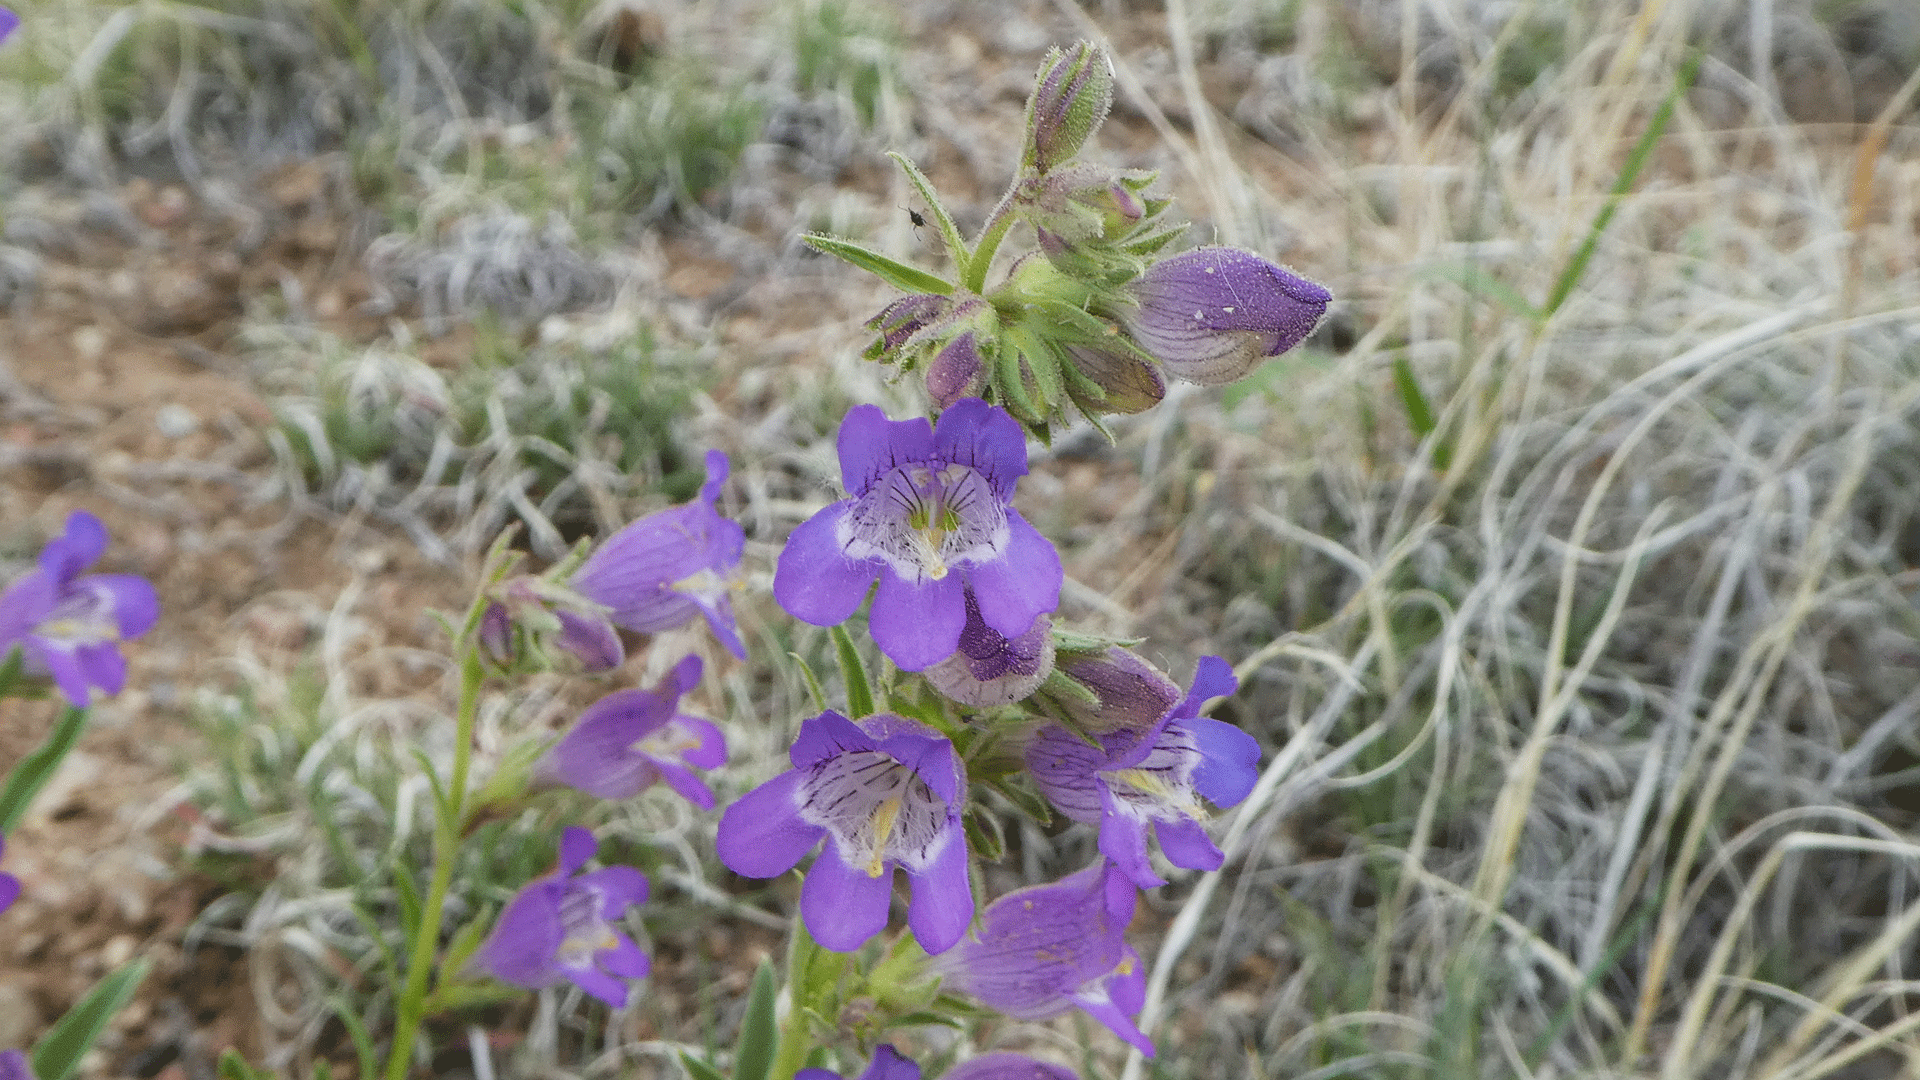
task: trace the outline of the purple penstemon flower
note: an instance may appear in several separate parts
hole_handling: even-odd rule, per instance
[[[575,657],[584,671],[596,673],[616,669],[625,659],[624,647],[605,607],[543,578],[523,575],[507,579],[491,590],[491,600],[483,611],[477,635],[488,656],[498,665],[509,668],[517,659],[524,641],[540,662],[548,662],[552,645]]]
[[[535,990],[569,980],[588,994],[615,1008],[625,1007],[629,994],[628,981],[645,977],[651,968],[648,956],[614,926],[628,907],[645,901],[649,883],[639,870],[623,865],[575,875],[597,849],[597,842],[589,830],[570,826],[562,832],[559,869],[526,885],[502,912],[489,938],[476,953],[475,962],[501,981]]]
[[[568,582],[574,591],[607,609],[610,622],[636,632],[653,634],[683,626],[697,615],[704,616],[713,633],[735,656],[745,659],[745,648],[737,630],[728,593],[729,578],[739,564],[745,542],[742,526],[721,516],[715,506],[729,473],[729,462],[721,451],[709,451],[706,456],[707,477],[695,501],[650,515],[621,529],[591,554]]]
[[[1247,251],[1210,245],[1158,261],[1126,287],[1135,305],[1119,313],[1121,322],[1133,340],[1177,378],[1204,385],[1223,385],[1247,375],[1258,361],[1293,348],[1311,333],[1331,303],[1331,293],[1324,287]]]
[[[921,1080],[922,1072],[918,1064],[900,1055],[891,1044],[881,1044],[876,1047],[868,1068],[861,1073],[856,1080]],[[805,1068],[795,1074],[794,1080],[843,1080],[842,1075],[823,1068]]]
[[[985,1004],[1019,1020],[1042,1020],[1078,1006],[1148,1056],[1155,1054],[1153,1044],[1131,1020],[1144,1005],[1145,974],[1138,954],[1123,940],[1139,894],[1123,871],[1104,860],[1055,883],[1016,890],[987,905],[975,934],[935,961],[932,969]]]
[[[632,689],[610,693],[587,708],[573,728],[542,756],[533,769],[536,782],[564,784],[608,800],[628,798],[661,780],[701,809],[713,809],[715,796],[691,768],[711,769],[726,763],[727,753],[724,736],[712,721],[678,712],[679,699],[699,683],[702,665],[698,656],[682,658],[669,677],[650,690]]]
[[[831,710],[805,722],[789,753],[793,768],[756,788],[726,808],[719,827],[716,849],[723,863],[744,877],[769,878],[785,873],[823,839],[827,841],[805,879],[800,908],[808,931],[825,947],[842,952],[854,950],[886,927],[894,868],[903,869],[913,881],[908,923],[921,947],[932,955],[950,948],[965,931],[973,913],[966,845],[959,818],[966,796],[964,770],[949,741],[922,724],[891,714],[877,714],[856,723]]]
[[[7,7],[0,6],[0,42],[4,40],[17,29],[20,21],[19,16]]]
[[[1025,437],[1020,424],[1004,410],[970,397],[945,410],[936,427],[923,418],[890,422],[877,406],[861,405],[850,411],[839,428],[838,445],[843,483],[850,497],[825,508],[795,529],[779,557],[773,587],[776,599],[792,616],[815,625],[834,626],[854,614],[876,576],[880,580],[870,614],[870,632],[882,651],[902,670],[919,671],[955,653],[967,619],[966,593],[970,587],[984,622],[1002,635],[1016,637],[1057,606],[1063,574],[1057,551],[1009,505],[1018,478],[1027,472]]]
[[[95,689],[114,695],[125,685],[126,664],[117,644],[145,633],[158,620],[159,604],[153,585],[137,575],[79,573],[101,557],[109,540],[106,528],[94,515],[78,510],[68,517],[63,533],[49,542],[40,554],[37,567],[13,583],[0,597],[0,657],[19,645],[25,671],[50,676],[63,695],[76,707],[88,707]]]
[[[1212,870],[1220,868],[1225,857],[1205,831],[1203,797],[1220,807],[1234,806],[1248,795],[1257,779],[1260,750],[1254,739],[1233,725],[1197,715],[1200,707],[1210,698],[1232,694],[1238,685],[1230,667],[1217,656],[1200,660],[1190,693],[1148,726],[1124,725],[1078,734],[1054,724],[1039,731],[1026,749],[1026,763],[1042,791],[1055,806],[1072,819],[1099,826],[1099,849],[1143,889],[1165,884],[1151,867],[1145,833],[1151,825],[1169,862],[1182,868]]]
[[[16,876],[0,871],[0,912],[6,911],[17,899],[21,891],[21,884]],[[0,835],[0,856],[4,856],[5,839],[4,835]]]

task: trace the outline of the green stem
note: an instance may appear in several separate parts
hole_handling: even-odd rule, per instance
[[[85,727],[88,712],[84,709],[67,706],[42,745],[21,761],[0,786],[0,834],[10,833],[17,826],[32,802],[77,742]]]
[[[461,686],[456,721],[456,734],[451,779],[436,804],[433,876],[410,949],[405,985],[396,1003],[396,1027],[385,1074],[386,1080],[404,1080],[411,1062],[414,1044],[425,1015],[425,1003],[439,938],[445,902],[450,888],[466,811],[465,803],[473,735],[484,671],[477,638],[473,631],[485,598],[476,601],[475,608],[460,639]]]
[[[788,989],[789,1010],[781,1025],[775,1056],[768,1080],[791,1080],[804,1066],[813,1049],[813,1042],[801,999],[809,966],[818,947],[806,929],[800,915],[796,912],[790,928],[785,978]]]
[[[1000,243],[1016,220],[1013,210],[1018,184],[1017,179],[990,215],[974,247],[972,257],[964,268],[963,286],[975,294],[983,292],[987,274]]]

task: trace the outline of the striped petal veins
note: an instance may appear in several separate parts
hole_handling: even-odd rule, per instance
[[[887,862],[896,862],[911,874],[925,871],[953,834],[948,826],[948,806],[910,766],[879,750],[848,751],[817,761],[807,769],[797,791],[801,820],[828,830],[843,861],[875,878],[887,871]]]
[[[569,881],[559,900],[558,909],[563,937],[554,959],[562,967],[592,968],[595,954],[620,947],[620,939],[609,922],[603,916],[605,899],[599,890]]]
[[[1057,725],[1043,730],[1035,738],[1026,755],[1029,768],[1049,800],[1067,816],[1086,823],[1098,823],[1102,814],[1101,785],[1111,794],[1117,811],[1138,821],[1205,819],[1206,812],[1193,786],[1193,776],[1202,756],[1191,732],[1181,723],[1160,724],[1145,735],[1152,742],[1145,755],[1139,754],[1138,732],[1123,730],[1101,735],[1099,748]]]
[[[916,584],[944,579],[953,567],[989,562],[1000,557],[1008,545],[1010,532],[1006,510],[984,473],[968,465],[914,463],[896,467],[879,477],[836,524],[836,538],[849,560],[881,559],[903,579]]]

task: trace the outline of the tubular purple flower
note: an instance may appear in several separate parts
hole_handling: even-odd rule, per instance
[[[974,332],[968,331],[957,336],[937,353],[927,368],[926,383],[929,395],[939,409],[949,408],[965,397],[977,394],[984,382],[984,362],[976,343]]]
[[[1073,1070],[1016,1053],[999,1052],[977,1056],[955,1067],[943,1075],[942,1080],[1080,1080]]]
[[[875,1048],[874,1055],[867,1069],[856,1080],[921,1080],[922,1072],[918,1064],[900,1055],[891,1044],[881,1044]],[[821,1068],[806,1068],[795,1074],[794,1080],[843,1080],[840,1074]]]
[[[99,519],[81,510],[68,517],[63,533],[45,545],[36,567],[0,594],[0,657],[19,645],[26,672],[50,676],[63,695],[77,708],[90,706],[94,689],[113,695],[125,685],[126,665],[117,644],[145,633],[158,620],[159,606],[154,587],[141,576],[118,574],[83,575],[79,572],[99,559],[108,544],[108,533]]]
[[[1055,883],[1016,890],[987,905],[975,934],[935,962],[932,969],[985,1004],[1019,1020],[1042,1020],[1079,1007],[1151,1058],[1154,1046],[1132,1021],[1144,1004],[1145,975],[1139,956],[1123,939],[1137,900],[1137,891],[1123,872],[1104,860]]]
[[[672,789],[702,809],[713,809],[714,794],[691,769],[712,769],[726,763],[727,751],[723,734],[712,721],[678,712],[679,699],[699,683],[702,665],[698,656],[684,657],[669,676],[651,690],[631,689],[608,694],[587,708],[573,728],[542,756],[534,767],[534,782],[567,785],[601,798],[627,799],[663,779]]]
[[[962,704],[984,709],[1025,699],[1044,682],[1053,669],[1055,651],[1051,620],[1045,615],[1038,616],[1026,632],[1010,638],[989,627],[979,613],[978,605],[970,589],[966,595],[966,619],[956,653],[922,672],[930,683],[943,695]]]
[[[1174,377],[1204,385],[1221,385],[1244,377],[1261,358],[1277,355],[1299,344],[1314,330],[1331,300],[1331,293],[1324,287],[1247,251],[1226,247],[1203,247],[1160,260],[1127,286],[1136,306],[1119,313],[1122,324],[1136,343],[1161,362]]]
[[[541,578],[521,575],[502,582],[492,590],[493,599],[483,611],[478,632],[480,643],[494,662],[504,668],[512,666],[525,646],[542,665],[550,662],[550,646],[556,646],[575,657],[586,672],[603,672],[618,667],[624,660],[624,647],[604,606]]]
[[[679,627],[701,614],[722,644],[742,660],[746,650],[738,634],[728,594],[728,578],[741,560],[745,533],[740,525],[721,516],[714,507],[730,470],[728,460],[720,451],[709,451],[706,456],[707,478],[697,500],[633,522],[608,539],[571,578],[571,588],[608,609],[611,622],[635,632],[653,634]]]
[[[16,877],[8,873],[0,872],[0,912],[6,911],[17,899],[21,891],[21,884]],[[0,856],[4,856],[5,836],[0,834]],[[0,1074],[0,1080],[5,1080],[4,1074]]]
[[[502,912],[489,938],[476,953],[475,962],[501,981],[535,990],[569,980],[588,994],[615,1008],[624,1008],[629,996],[628,981],[645,977],[651,968],[648,956],[614,926],[628,907],[643,902],[649,893],[646,878],[633,867],[613,866],[574,876],[598,848],[594,836],[585,828],[569,827],[563,831],[557,872],[529,883]]]
[[[892,714],[876,714],[857,724],[830,710],[805,722],[789,753],[793,768],[756,788],[730,805],[721,818],[716,846],[721,862],[744,877],[769,878],[784,874],[823,839],[827,841],[807,875],[801,894],[801,914],[809,932],[824,946],[842,952],[855,950],[887,925],[894,869],[904,870],[912,881],[908,923],[921,947],[930,955],[946,951],[963,935],[974,911],[960,815],[966,801],[964,769],[949,740],[921,724]]]
[[[1210,698],[1232,694],[1238,685],[1230,667],[1219,657],[1204,657],[1198,665],[1190,693],[1149,726],[1113,726],[1093,735],[1098,746],[1058,725],[1041,729],[1027,747],[1026,762],[1041,790],[1054,805],[1072,819],[1099,827],[1099,849],[1143,889],[1165,884],[1151,867],[1145,837],[1151,825],[1169,862],[1185,869],[1216,870],[1225,858],[1204,829],[1206,814],[1201,797],[1223,808],[1244,800],[1257,779],[1260,751],[1256,740],[1231,724],[1198,716],[1198,709]]]
[[[1055,547],[1009,506],[1017,481],[1028,470],[1024,431],[1006,411],[970,397],[943,411],[936,428],[923,418],[890,422],[877,406],[861,405],[848,412],[837,436],[842,478],[850,497],[825,508],[794,530],[778,559],[773,587],[776,599],[792,616],[821,627],[836,625],[855,613],[876,576],[880,583],[870,612],[870,632],[882,651],[903,671],[920,671],[954,654],[966,622],[966,592],[971,588],[984,623],[1006,637],[1024,634],[1038,616],[1057,608],[1063,573]]]

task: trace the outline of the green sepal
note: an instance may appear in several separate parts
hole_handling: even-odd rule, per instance
[[[867,974],[866,989],[885,1012],[894,1013],[916,1011],[929,1007],[939,991],[939,978],[928,973],[928,957],[911,933],[904,933],[897,936],[882,958]]]
[[[34,1047],[31,1056],[33,1075],[39,1080],[68,1080],[77,1070],[82,1058],[117,1014],[125,1007],[149,971],[150,961],[139,957],[104,978],[52,1026]]]
[[[976,806],[969,808],[963,817],[963,826],[970,848],[978,857],[987,862],[998,862],[1004,855],[1006,850],[1004,830],[997,815]]]
[[[1036,424],[1043,427],[1047,424],[1045,409],[1035,399],[1026,382],[1028,378],[1019,348],[1002,348],[994,351],[990,380],[991,385],[999,398],[999,404],[1031,430]]]
[[[927,206],[932,220],[938,229],[958,274],[964,279],[971,260],[971,252],[955,223],[938,198],[930,182],[911,160],[901,153],[889,151],[887,155],[898,164]]]
[[[1060,373],[1061,360],[1052,342],[1023,320],[1007,326],[1003,336],[1003,352],[1017,353],[1020,362],[1017,366],[1022,378],[1014,381],[1024,383],[1024,377],[1030,376],[1033,381],[1030,400],[1034,421],[1042,425],[1060,409],[1060,403],[1065,397],[1064,380]]]
[[[462,974],[482,943],[493,921],[491,908],[487,907],[461,927],[450,941],[440,967],[439,979],[434,992],[429,998],[430,1004],[438,998],[441,990],[462,981]]]
[[[856,647],[842,622],[829,629],[846,692],[849,718],[857,720],[873,714],[874,708],[870,679]]]
[[[796,663],[813,702],[816,713],[826,711],[829,707],[821,683],[805,659],[797,652],[789,651],[787,655]]]
[[[530,789],[534,767],[551,743],[550,738],[529,738],[516,743],[507,750],[494,770],[473,794],[464,810],[470,817],[478,815],[490,808],[513,803],[524,798]]]
[[[728,1080],[724,1073],[711,1064],[682,1051],[678,1056],[681,1063],[691,1080]]]
[[[1005,799],[1017,810],[1044,827],[1053,820],[1053,808],[1040,793],[1026,788],[1020,778],[1025,774],[1015,772],[996,778],[988,784],[989,789]]]
[[[777,987],[771,963],[763,958],[754,976],[739,1037],[736,1043],[733,1065],[733,1080],[766,1080],[773,1063],[779,1036],[775,1013]]]
[[[802,240],[816,250],[835,256],[853,265],[876,275],[895,287],[907,292],[948,295],[955,289],[952,284],[936,276],[897,261],[853,242],[819,234],[803,234]]]

